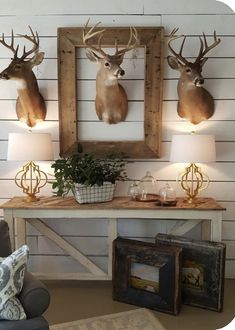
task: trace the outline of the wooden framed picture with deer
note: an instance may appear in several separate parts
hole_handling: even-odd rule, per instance
[[[58,73],[59,107],[60,137],[60,155],[64,156],[82,150],[100,155],[123,152],[131,158],[159,158],[161,126],[163,47],[163,27],[103,27],[98,23],[92,26],[89,21],[82,27],[58,28]]]
[[[224,282],[226,251],[226,245],[221,242],[215,242],[191,239],[185,237],[160,233],[156,237],[156,244],[164,246],[173,246],[182,248],[182,265],[181,272],[182,294],[182,302],[185,304],[195,306],[220,312],[223,310],[224,290]]]

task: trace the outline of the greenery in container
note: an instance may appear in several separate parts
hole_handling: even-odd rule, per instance
[[[79,154],[74,154],[67,157],[55,160],[51,167],[54,169],[55,181],[51,182],[53,190],[56,190],[56,196],[64,196],[72,191],[75,183],[83,184],[85,186],[92,186],[96,184],[99,186],[102,186],[104,182],[110,182],[114,184],[116,180],[123,180],[127,179],[125,168],[127,162],[124,155],[110,155],[103,158],[97,158],[94,154],[78,153]]]

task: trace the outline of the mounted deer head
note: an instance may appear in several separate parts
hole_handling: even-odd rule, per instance
[[[27,125],[31,127],[35,126],[37,122],[44,121],[46,114],[46,109],[44,100],[39,91],[39,90],[36,78],[32,70],[35,65],[39,65],[42,61],[44,57],[44,52],[38,52],[39,46],[39,38],[36,31],[36,36],[32,30],[29,26],[32,36],[24,35],[19,35],[28,40],[32,43],[32,48],[28,51],[26,51],[26,47],[24,46],[22,57],[18,57],[18,53],[19,45],[14,48],[14,35],[12,30],[11,43],[7,44],[3,34],[0,43],[12,51],[14,55],[10,64],[7,68],[0,73],[0,79],[10,80],[11,79],[17,81],[17,88],[18,96],[16,104],[16,108],[17,116],[20,121],[26,122]],[[33,53],[33,57],[29,58],[27,57]]]
[[[124,76],[125,72],[121,67],[125,53],[130,50],[135,48],[138,43],[138,36],[135,28],[130,28],[130,36],[126,47],[122,49],[118,50],[117,41],[115,44],[116,50],[114,55],[110,55],[104,52],[101,48],[101,40],[104,33],[105,29],[94,32],[95,28],[100,24],[100,22],[93,26],[86,32],[89,20],[88,21],[83,30],[83,42],[86,48],[86,54],[89,60],[98,64],[99,68],[96,77],[96,100],[95,102],[96,112],[99,119],[110,124],[114,124],[125,120],[128,110],[128,99],[124,88],[118,83],[118,79]],[[97,48],[93,45],[88,44],[88,40],[97,35],[99,35]]]
[[[196,124],[211,117],[214,113],[214,101],[210,93],[202,87],[204,80],[201,74],[203,65],[204,65],[208,58],[204,57],[209,51],[220,43],[220,39],[217,38],[215,30],[214,33],[214,41],[209,47],[206,40],[205,34],[203,32],[203,41],[200,36],[200,49],[197,58],[193,63],[188,61],[182,54],[186,36],[181,35],[179,36],[174,36],[178,29],[174,29],[171,33],[168,42],[169,49],[174,56],[167,56],[168,63],[171,68],[180,71],[180,76],[177,87],[179,99],[178,104],[177,111],[180,117],[188,119],[191,123]],[[173,40],[183,37],[183,40],[178,54],[172,47],[171,44]]]

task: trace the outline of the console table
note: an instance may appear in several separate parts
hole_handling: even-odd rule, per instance
[[[23,197],[15,197],[2,205],[5,220],[9,225],[12,248],[16,248],[26,243],[26,222],[30,223],[39,231],[54,242],[67,253],[75,259],[89,271],[85,273],[45,274],[37,274],[40,278],[47,279],[94,279],[107,280],[112,278],[112,242],[117,236],[117,224],[118,218],[131,219],[133,220],[138,219],[171,220],[177,221],[170,233],[176,235],[183,235],[200,223],[202,226],[202,239],[217,241],[221,241],[222,223],[222,213],[224,209],[213,198],[204,198],[198,199],[196,204],[188,204],[181,198],[177,198],[177,205],[173,207],[160,206],[156,206],[154,202],[140,202],[132,201],[127,197],[115,197],[112,202],[88,204],[78,204],[73,197],[41,197],[39,201],[30,203],[24,202]],[[108,235],[107,239],[108,247],[108,270],[107,274],[72,245],[65,240],[42,220],[44,218],[76,218],[79,222],[79,218],[104,218],[108,219]],[[175,220],[186,220],[180,222]]]

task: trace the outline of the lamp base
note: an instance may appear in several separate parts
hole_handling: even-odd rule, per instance
[[[40,199],[41,198],[34,196],[36,195],[28,195],[28,196],[24,198],[24,201],[29,203],[39,201]]]
[[[184,203],[189,204],[198,205],[204,203],[204,202],[200,200],[201,199],[196,197],[194,198],[186,197],[183,201]]]
[[[24,199],[25,202],[35,202],[39,200],[39,197],[36,197],[36,194],[39,193],[41,188],[44,187],[47,182],[47,177],[46,173],[40,170],[38,165],[36,165],[33,161],[29,161],[28,163],[23,166],[22,170],[21,170],[17,173],[15,177],[15,181],[16,185],[22,189],[24,193],[28,194],[27,195]]]
[[[180,181],[181,186],[184,191],[185,191],[187,198],[185,201],[189,204],[199,204],[201,203],[197,200],[197,196],[199,192],[207,188],[209,184],[209,179],[207,175],[201,172],[200,168],[194,163],[192,163],[187,167],[185,168],[185,172],[181,173],[178,177],[178,181]]]
[[[196,198],[187,197],[189,198],[185,199],[184,198],[184,202],[190,204],[194,204],[196,202]]]

